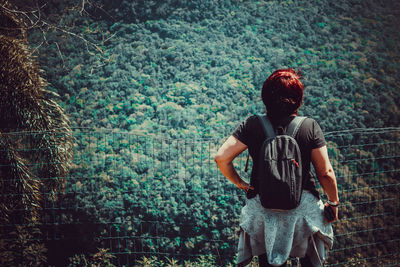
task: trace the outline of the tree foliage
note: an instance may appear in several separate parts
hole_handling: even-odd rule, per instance
[[[1,210],[1,228],[2,244],[0,252],[3,264],[16,266],[31,265],[39,266],[44,263],[46,249],[40,241],[40,215],[42,202],[50,199],[55,202],[57,193],[63,188],[64,182],[72,157],[72,137],[69,122],[61,107],[53,99],[55,94],[45,90],[46,82],[41,78],[39,69],[24,41],[20,36],[25,36],[23,25],[18,19],[1,9],[1,21],[5,22],[7,27],[20,26],[20,31],[8,32],[9,36],[0,35],[0,87],[1,91],[0,100],[0,164],[0,189],[2,193],[0,202]]]
[[[125,234],[132,238],[122,245],[114,243],[109,247],[116,250],[134,248],[146,254],[163,249],[169,253],[213,253],[216,246],[221,257],[230,258],[234,250],[235,232],[231,226],[236,224],[242,202],[230,184],[217,178],[217,173],[205,173],[204,144],[197,147],[187,139],[227,137],[246,116],[264,111],[259,91],[265,78],[276,68],[291,67],[302,71],[307,93],[300,114],[315,118],[325,131],[394,126],[399,126],[400,83],[399,78],[399,1],[354,0],[333,2],[326,0],[304,1],[213,1],[209,0],[191,1],[170,0],[166,1],[97,1],[75,1],[59,1],[39,1],[41,17],[36,27],[28,27],[27,34],[17,30],[21,17],[6,11],[9,16],[0,18],[14,30],[2,31],[30,42],[49,82],[48,91],[19,88],[24,98],[7,101],[14,93],[14,84],[8,80],[2,104],[3,124],[7,131],[53,129],[63,121],[60,109],[47,98],[54,92],[61,96],[57,102],[68,112],[73,126],[130,133],[126,135],[110,134],[89,134],[81,129],[74,132],[81,139],[75,143],[79,164],[74,167],[64,200],[70,209],[56,213],[62,220],[65,233],[82,237],[79,250],[92,249],[97,246],[96,235],[103,238]],[[355,178],[358,184],[351,180],[341,180],[339,186],[346,191],[346,197],[368,201],[376,197],[378,189],[352,194],[356,186],[376,183],[373,179],[365,180],[359,174],[370,173],[371,169],[387,168],[388,161],[340,168],[341,177]],[[36,192],[43,183],[28,179],[33,175],[40,177],[63,177],[65,171],[62,166],[42,170],[39,174],[30,170],[24,163],[17,169],[21,176],[10,192],[24,186]],[[32,63],[32,67],[20,70],[6,65],[2,79],[22,71],[22,78],[14,80],[44,85],[38,74],[38,67]],[[372,161],[372,154],[383,155],[384,151],[367,148],[345,151],[350,155]],[[23,157],[15,148],[2,156],[11,167],[14,162],[31,162],[31,156]],[[45,147],[59,146],[60,139],[47,141],[51,133],[35,136],[35,143]],[[69,156],[61,157],[54,151],[43,156],[52,163],[68,160]],[[331,154],[343,157],[342,148],[331,142]],[[346,207],[346,217],[362,209],[361,205]],[[29,54],[25,48],[16,57],[23,65]],[[346,232],[356,228],[353,221],[338,227]],[[8,37],[1,37],[9,48],[18,42]],[[26,199],[15,204],[40,203],[40,199]],[[80,253],[71,240],[69,253]],[[10,147],[12,142],[3,137],[2,148]],[[163,232],[163,239],[153,239],[152,234]],[[340,244],[349,244],[351,237],[343,237]],[[48,184],[46,188],[58,189],[60,184]],[[395,178],[387,175],[378,179],[390,181]],[[37,7],[31,7],[23,12],[37,12]],[[155,136],[164,141],[147,142]],[[76,256],[75,261],[84,260],[85,256]],[[33,206],[30,210],[34,218],[36,210]],[[36,13],[29,13],[34,23]],[[183,195],[173,187],[188,193]],[[162,227],[156,222],[165,222]],[[27,109],[21,109],[23,102]],[[47,179],[52,182],[61,180]]]
[[[57,57],[39,56],[39,60],[46,69],[46,75],[58,92],[75,125],[79,126],[159,133],[172,137],[225,136],[246,116],[263,111],[259,90],[264,80],[276,68],[291,67],[302,71],[306,90],[305,104],[301,110],[302,114],[316,118],[326,131],[352,128],[394,126],[399,124],[398,115],[399,92],[398,63],[399,36],[395,29],[398,24],[397,1],[387,2],[381,6],[373,1],[345,1],[341,4],[285,1],[248,2],[236,1],[174,1],[160,2],[154,1],[117,1],[103,3],[103,9],[108,11],[110,17],[94,20],[84,17],[74,16],[75,29],[80,27],[82,32],[90,33],[93,40],[109,39],[100,46],[103,53],[87,53],[84,42],[63,41],[64,61]],[[169,102],[179,105],[183,110],[169,111],[169,118],[161,107]],[[40,48],[44,55],[58,55],[56,46],[45,46]],[[31,40],[37,43],[38,32],[31,31]],[[54,43],[63,40],[56,36],[49,36]],[[114,37],[110,39],[105,38],[104,33]],[[193,125],[196,130],[188,128]]]

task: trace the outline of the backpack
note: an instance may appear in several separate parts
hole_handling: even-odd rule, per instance
[[[300,203],[302,192],[302,182],[303,178],[302,170],[301,153],[295,137],[302,123],[306,117],[302,117],[296,116],[289,124],[285,133],[283,127],[278,127],[276,134],[270,121],[265,115],[257,115],[263,127],[266,137],[261,148],[257,163],[257,168],[256,179],[258,179],[259,190],[260,199],[261,203],[264,208],[273,209],[288,210],[296,208]]]

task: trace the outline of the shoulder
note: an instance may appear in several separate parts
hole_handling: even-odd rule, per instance
[[[326,144],[323,132],[317,121],[315,119],[307,117],[303,122],[300,128],[297,136],[305,142],[310,144],[312,149],[313,148],[320,147]]]
[[[252,115],[247,118],[239,124],[235,130],[232,135],[238,139],[245,144],[248,145],[253,142],[254,136],[258,131],[259,125],[258,119],[257,115]]]
[[[257,115],[253,115],[249,117],[244,121],[248,123],[246,124],[252,125],[258,123],[259,120]]]
[[[258,115],[254,114],[255,115],[252,115],[248,117],[247,117],[245,121],[252,122],[256,120],[258,120]]]
[[[314,119],[310,117],[305,117],[305,118],[302,124],[302,127],[309,128],[313,127],[314,125],[318,125],[317,121]]]
[[[310,117],[305,117],[305,118],[301,125],[300,129],[303,131],[312,132],[317,131],[321,131],[321,130],[320,126],[316,120]]]
[[[257,115],[252,115],[248,117],[245,120],[240,123],[240,126],[247,128],[252,128],[258,125],[259,124],[259,120]]]

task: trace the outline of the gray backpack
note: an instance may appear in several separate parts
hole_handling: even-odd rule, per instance
[[[263,127],[266,137],[262,145],[257,163],[257,168],[256,179],[258,180],[260,200],[263,207],[271,209],[275,209],[288,210],[296,208],[300,203],[302,192],[302,170],[301,153],[295,137],[302,123],[306,117],[302,117],[296,116],[289,124],[285,133],[283,127],[279,127],[276,134],[269,119],[264,115],[257,115]]]

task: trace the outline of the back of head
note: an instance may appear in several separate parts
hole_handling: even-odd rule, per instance
[[[278,69],[271,74],[266,80],[263,85],[262,90],[262,99],[267,111],[269,117],[273,119],[277,119],[286,117],[296,113],[298,109],[302,104],[304,92],[303,93],[304,87],[300,80],[300,76],[292,69]]]

